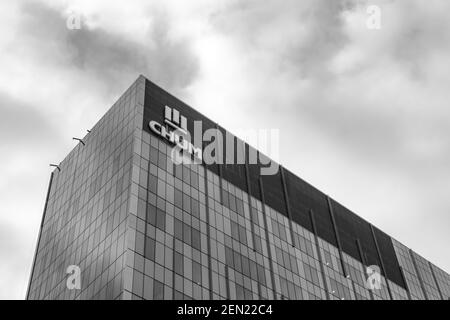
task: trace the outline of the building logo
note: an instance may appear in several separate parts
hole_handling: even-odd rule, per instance
[[[193,156],[201,162],[202,160],[202,149],[194,146],[190,141],[191,141],[189,132],[187,130],[187,117],[180,115],[179,111],[175,109],[165,105],[164,117],[165,115],[165,125],[162,125],[156,121],[153,120],[149,122],[149,126],[152,131],[158,135],[164,138],[174,145],[176,150],[180,150],[189,154]]]
[[[187,129],[187,118],[179,113],[179,111],[166,105],[164,108],[164,125],[152,119],[148,125],[152,132],[161,137],[169,141],[173,146],[171,153],[171,160],[176,164],[196,164],[203,163],[207,165],[216,164],[246,164],[246,149],[243,143],[237,142],[235,137],[226,131],[225,136],[219,128],[209,128],[203,131],[203,125],[202,121],[193,121],[193,141],[190,133]],[[257,130],[245,129],[238,132],[249,140],[249,145],[253,145],[253,148],[248,147],[248,164],[258,164],[258,158],[261,165],[260,169],[261,175],[273,175],[277,173],[279,167],[277,162],[279,149],[279,129],[273,129],[269,130],[261,129]],[[275,159],[274,161],[263,154],[268,151],[269,144],[270,146],[270,156]]]
[[[170,106],[165,106],[165,123],[166,123],[176,130],[179,130],[184,133],[187,133],[187,118],[183,116],[180,116],[180,115],[179,111],[173,108],[168,107]]]

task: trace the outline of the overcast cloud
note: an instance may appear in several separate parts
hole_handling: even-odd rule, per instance
[[[50,173],[49,163],[58,163],[75,145],[71,137],[84,135],[86,129],[90,129],[139,74],[143,74],[232,132],[245,128],[281,128],[280,163],[367,220],[448,272],[450,268],[450,195],[450,62],[450,2],[445,0],[371,1],[355,0],[223,1],[122,1],[75,1],[0,1],[0,278],[0,298],[22,299],[25,295]],[[381,7],[381,30],[371,30],[366,27],[367,6],[372,4]],[[81,15],[81,30],[69,30],[65,21],[73,12]]]

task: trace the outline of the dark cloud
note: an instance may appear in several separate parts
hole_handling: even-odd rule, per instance
[[[153,15],[149,13],[149,19],[154,27],[148,30],[148,43],[139,43],[101,27],[91,28],[83,22],[83,16],[81,20],[81,29],[70,30],[66,26],[66,18],[62,13],[39,2],[26,2],[23,6],[24,20],[22,26],[30,40],[35,43],[34,50],[41,50],[35,53],[63,64],[68,68],[84,73],[90,78],[94,78],[97,82],[110,88],[110,92],[114,92],[128,84],[141,73],[165,87],[174,91],[180,91],[194,80],[197,74],[199,65],[186,40],[171,40],[168,35],[170,24],[164,13],[159,12]]]
[[[348,40],[343,30],[342,13],[347,10],[351,10],[354,6],[353,2],[344,0],[338,1],[317,0],[313,1],[291,1],[281,4],[277,1],[265,1],[263,5],[258,1],[242,1],[234,2],[213,14],[210,21],[216,26],[217,30],[227,35],[241,40],[240,45],[249,50],[254,50],[256,45],[261,50],[273,50],[277,55],[277,60],[272,60],[268,62],[279,66],[279,72],[295,72],[299,78],[319,78],[323,81],[329,81],[333,75],[328,71],[327,65],[330,59],[345,45]],[[277,37],[283,41],[276,40],[274,46],[268,48],[258,40],[265,39],[265,35]],[[285,32],[289,28],[297,28],[299,32]]]

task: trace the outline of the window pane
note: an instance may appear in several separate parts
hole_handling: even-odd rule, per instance
[[[194,228],[192,228],[192,247],[200,251],[201,249],[200,231],[199,231]]]
[[[180,190],[176,189],[175,190],[175,205],[180,208],[182,208],[182,203],[183,201],[182,196],[182,192]]]
[[[154,299],[157,300],[162,300],[164,297],[164,287],[163,283],[160,282],[156,280],[154,282]]]
[[[184,261],[183,260],[183,256],[177,252],[175,252],[174,270],[176,274],[183,275],[183,265]]]
[[[199,209],[199,202],[197,200],[193,199],[191,199],[191,212],[194,217],[199,218],[200,218]]]
[[[183,231],[183,224],[180,220],[176,219],[175,220],[175,238],[180,240],[183,241],[183,235],[182,237]]]
[[[190,196],[184,193],[183,194],[183,210],[187,212],[190,212],[191,208],[191,203],[190,199],[191,200]]]
[[[243,300],[244,298],[244,292],[243,287],[239,286],[241,285],[236,285],[236,299],[239,300]]]
[[[151,174],[149,176],[148,183],[148,187],[149,191],[150,191],[156,194],[157,190],[157,181],[158,181],[157,177]]]
[[[234,239],[239,240],[239,230],[238,226],[235,222],[231,221],[231,235]]]
[[[255,241],[254,245],[255,249],[258,253],[262,253],[262,248],[261,239],[260,237],[255,235]]]
[[[247,245],[247,241],[246,230],[244,227],[240,226],[239,227],[239,238],[240,242],[246,245]]]
[[[237,209],[237,213],[242,216],[244,216],[244,208],[243,201],[241,199],[237,199],[236,197]]]
[[[165,230],[165,212],[161,210],[158,207],[157,211],[156,226],[156,227],[162,230]]]
[[[146,237],[145,246],[145,258],[149,259],[153,261],[154,261],[155,257],[155,241],[152,239],[148,237]]]
[[[176,178],[180,179],[181,181],[182,179],[182,166],[180,165],[176,165],[175,168],[175,174]]]
[[[194,283],[201,284],[201,265],[198,263],[194,261],[193,262],[193,271],[192,269],[193,275],[193,279]]]
[[[147,223],[149,223],[154,226],[156,226],[156,207],[150,204],[149,204],[147,208]]]
[[[187,244],[191,245],[191,227],[188,225],[187,224],[183,224],[183,241]]]

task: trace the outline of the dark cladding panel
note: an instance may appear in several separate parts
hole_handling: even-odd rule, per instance
[[[249,172],[249,178],[251,190],[251,196],[255,197],[257,199],[261,200],[261,195],[259,183],[260,173],[260,166],[257,164],[248,164]],[[251,148],[252,149],[254,153],[255,149],[248,145],[246,145],[246,150],[247,160]]]
[[[311,219],[309,213],[310,207],[307,206],[303,200],[300,194],[300,190],[297,190],[297,186],[294,182],[296,177],[291,173],[289,171],[285,170],[286,185],[291,211],[293,221],[299,224],[308,230],[314,232],[311,222]]]
[[[377,252],[375,243],[372,236],[371,231],[370,224],[364,220],[360,218],[354,221],[355,225],[355,233],[361,244],[362,249],[364,254],[367,265],[375,265],[381,268],[381,264],[379,260]]]
[[[266,204],[286,216],[288,216],[287,213],[285,200],[283,192],[283,187],[281,177],[281,169],[276,174],[272,175],[261,175],[264,191],[265,200]]]
[[[177,98],[167,92],[158,86],[147,80],[146,83],[146,88],[144,106],[145,104],[144,113],[144,122],[143,127],[146,132],[151,132],[148,126],[149,120],[156,120],[161,123],[164,123],[165,107],[166,105],[179,111],[180,115],[187,118],[187,128],[189,132],[194,133],[194,121],[202,121],[203,130],[217,127],[215,123],[200,113]]]
[[[379,247],[385,269],[388,278],[395,283],[404,288],[406,288],[405,284],[402,277],[398,260],[393,246],[392,239],[388,235],[377,228],[373,226],[375,237]]]
[[[357,238],[356,229],[360,224],[367,223],[358,217],[352,212],[335,201],[331,200],[332,205],[338,231],[340,239],[342,250],[348,254],[356,259],[360,260],[360,257],[356,241]]]
[[[246,158],[242,159],[244,163],[238,164],[237,158],[238,152],[238,148],[242,148],[244,146],[242,144],[238,144],[235,136],[229,133],[227,135],[227,131],[221,127],[218,128],[223,134],[224,141],[223,142],[223,160],[224,164],[222,166],[221,164],[223,179],[233,184],[242,190],[247,192],[247,185],[245,171],[245,162]],[[231,164],[227,164],[227,162],[231,162]]]
[[[222,169],[223,179],[231,183],[244,191],[246,191],[247,190],[245,174],[245,165],[230,165],[232,164],[226,165],[227,164],[223,165],[222,164]]]
[[[357,260],[361,260],[356,243],[356,239],[360,239],[367,261],[369,265],[377,265],[381,268],[381,262],[378,256],[375,243],[372,236],[369,223],[334,200],[331,200],[342,247],[342,250]],[[392,281],[402,287],[405,288],[400,272],[398,261],[396,257],[392,242],[389,236],[374,227],[374,229],[377,241],[386,271],[387,277]]]
[[[312,209],[314,212],[318,236],[330,243],[336,246],[336,239],[328,207],[326,195],[316,189],[289,171],[285,169],[286,183],[290,202],[292,210],[292,216],[293,220],[312,232],[312,228],[309,219],[305,215],[308,213],[304,210]]]
[[[378,265],[381,269],[381,263],[378,257],[375,244],[371,235],[370,224],[366,221],[334,200],[331,200],[342,247],[342,250],[354,258],[361,261],[356,243],[356,239],[360,239],[369,265]],[[389,279],[400,286],[406,288],[400,273],[398,261],[396,257],[392,242],[389,236],[374,228],[381,256],[386,269],[386,273]]]

